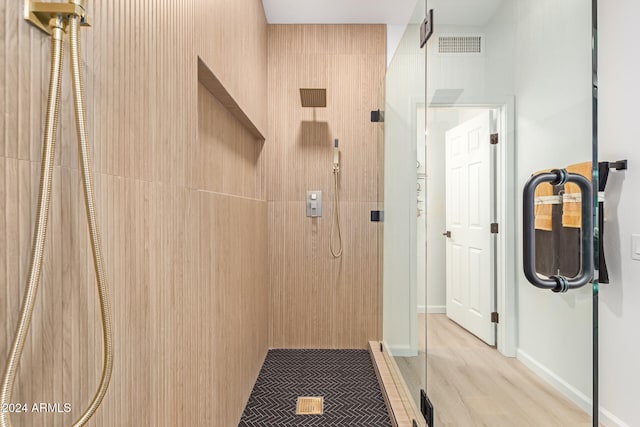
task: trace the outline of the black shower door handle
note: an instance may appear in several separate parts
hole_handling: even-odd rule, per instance
[[[565,169],[532,175],[525,185],[523,192],[523,268],[527,280],[536,287],[544,289],[550,289],[555,292],[565,292],[570,289],[579,288],[591,282],[594,268],[593,259],[593,191],[591,181],[579,174],[568,173]],[[580,271],[576,277],[570,278],[559,275],[555,275],[548,278],[542,278],[536,273],[535,266],[535,190],[538,185],[547,182],[555,186],[569,182],[577,184],[581,192],[581,256]]]

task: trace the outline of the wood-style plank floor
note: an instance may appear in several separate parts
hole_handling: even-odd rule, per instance
[[[461,427],[470,426],[512,427],[529,426],[563,427],[576,426],[591,426],[591,417],[548,385],[516,359],[506,357],[465,330],[442,314],[428,314],[427,338],[429,345],[427,369],[428,381],[428,394],[434,405],[436,417],[434,425],[438,427],[449,426]],[[424,352],[417,357],[409,358],[396,358],[399,367],[412,390],[421,386],[424,378]],[[424,328],[424,317],[418,323]],[[420,341],[420,348],[424,349],[424,343]],[[419,377],[417,381],[410,380]]]

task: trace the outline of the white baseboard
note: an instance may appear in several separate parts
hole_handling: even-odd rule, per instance
[[[414,357],[418,355],[418,351],[408,346],[387,346],[388,353],[395,357]]]
[[[631,427],[613,414],[604,408],[600,407],[600,411],[599,422],[604,425],[608,427]]]
[[[555,373],[540,363],[528,354],[520,349],[517,349],[517,359],[566,397],[586,412],[591,412],[592,402],[593,400],[567,382]]]
[[[528,354],[520,349],[517,349],[517,359],[570,400],[586,412],[590,413],[592,409],[592,399],[585,395],[574,387],[569,384],[553,372],[533,358]],[[599,412],[599,422],[608,427],[631,427],[606,409],[601,406]]]
[[[446,307],[445,305],[439,306],[441,305],[429,305],[427,306],[426,307],[426,313],[431,314],[446,314]],[[421,311],[422,314],[425,311]],[[419,309],[420,311],[420,306]]]

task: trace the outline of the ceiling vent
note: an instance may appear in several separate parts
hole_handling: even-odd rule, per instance
[[[438,36],[438,54],[453,54],[455,55],[464,54],[480,55],[483,54],[483,37],[480,35],[452,35],[444,36]]]

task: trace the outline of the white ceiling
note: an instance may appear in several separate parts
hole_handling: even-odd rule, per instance
[[[406,24],[416,4],[416,0],[262,0],[268,22],[272,24],[380,24],[402,25]]]
[[[418,3],[424,4],[424,0],[262,0],[268,22],[272,24],[363,24],[370,23],[396,25],[406,25]],[[434,9],[436,24],[479,25],[484,25],[504,0],[428,0],[429,8]],[[424,17],[424,12],[419,10],[416,15],[421,15],[420,19],[411,20],[419,23]]]
[[[504,2],[501,0],[429,0],[429,8],[434,9],[434,20],[436,24],[447,25],[460,25],[481,26],[486,24],[489,19],[493,16],[498,8]]]

